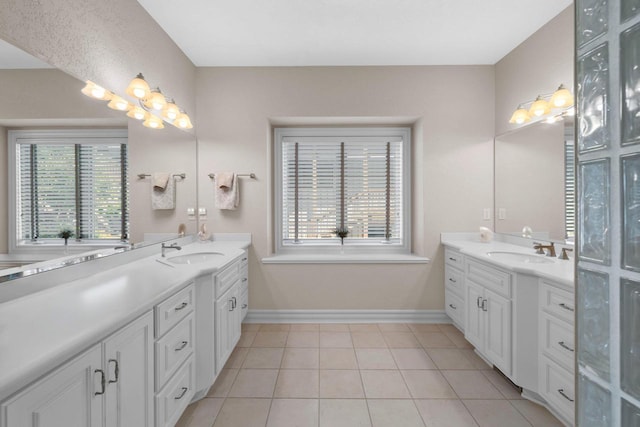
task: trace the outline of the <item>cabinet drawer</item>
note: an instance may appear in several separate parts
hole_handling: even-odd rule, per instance
[[[464,295],[464,276],[462,270],[454,268],[449,265],[445,265],[445,288],[459,295],[460,296]]]
[[[240,264],[240,260],[236,260],[229,266],[220,272],[215,276],[215,298],[219,298],[221,296],[229,289],[234,285],[239,278],[240,270],[239,271]]]
[[[248,312],[248,288],[243,288],[241,291],[240,300],[239,302],[241,310],[241,318],[243,321]]]
[[[511,274],[491,266],[486,265],[467,258],[465,265],[466,275],[466,279],[472,281],[493,291],[510,299],[511,293]]]
[[[572,325],[574,324],[574,308],[575,306],[573,293],[561,289],[549,284],[546,281],[540,280],[540,305],[543,310],[556,316],[568,322]]]
[[[156,390],[161,389],[165,383],[177,370],[181,365],[194,351],[195,323],[193,313],[184,319],[159,340],[155,343],[156,365]]]
[[[445,247],[445,264],[462,269],[464,264],[464,258],[462,254],[457,250],[450,248]]]
[[[540,393],[549,404],[568,420],[573,424],[574,416],[574,402],[575,398],[574,385],[574,378],[573,374],[569,372],[545,356],[541,356],[540,376]]]
[[[464,314],[465,316],[465,311],[464,302],[463,298],[448,290],[445,290],[445,311],[448,316],[452,319],[455,324],[462,328],[464,327],[465,321]]]
[[[195,377],[193,356],[190,356],[188,360],[164,388],[156,396],[156,425],[163,427],[174,427],[194,395],[194,389]]]
[[[554,317],[546,313],[541,313],[541,324],[540,347],[541,351],[549,357],[553,359],[570,372],[574,372],[574,358],[575,352],[573,327],[565,322]]]
[[[159,304],[155,308],[155,337],[158,338],[160,337],[194,310],[195,287],[191,284],[171,297]]]

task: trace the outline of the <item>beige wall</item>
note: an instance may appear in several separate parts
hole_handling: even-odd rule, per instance
[[[495,66],[496,95],[495,116],[495,127],[498,135],[519,126],[507,123],[518,104],[534,99],[539,94],[552,93],[562,83],[569,88],[573,88],[574,76],[574,15],[573,6],[570,6],[526,40],[502,59]]]
[[[443,309],[443,260],[438,235],[443,231],[469,231],[487,223],[482,220],[482,209],[492,205],[493,108],[494,79],[493,66],[437,67],[316,67],[294,68],[201,68],[197,70],[199,205],[208,208],[208,227],[216,232],[251,232],[253,237],[250,296],[253,309]],[[412,123],[414,127],[413,170],[413,244],[415,252],[432,259],[429,265],[352,264],[286,265],[261,264],[260,259],[271,254],[271,176],[270,139],[272,123],[332,123],[333,117],[343,123]],[[241,203],[238,211],[226,212],[215,210],[213,203],[213,187],[206,174],[222,170],[234,170],[242,173],[255,172],[259,179],[255,181],[244,179],[241,183]]]
[[[8,242],[7,238],[8,228],[8,210],[5,208],[0,208],[0,255],[8,252]],[[0,167],[0,199],[2,206],[6,206],[8,198],[8,179],[6,171],[6,167]],[[7,146],[7,132],[5,127],[0,126],[0,165],[6,165],[8,160],[7,155],[8,151]]]

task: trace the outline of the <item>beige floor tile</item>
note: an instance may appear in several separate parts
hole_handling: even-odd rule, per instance
[[[456,330],[452,331],[444,331],[445,335],[455,344],[457,348],[473,348],[473,345],[466,340],[463,333],[453,327]]]
[[[415,335],[411,332],[384,332],[383,336],[388,346],[392,348],[420,348],[421,344],[416,340]]]
[[[526,400],[514,400],[510,402],[534,427],[561,427],[564,425],[545,408],[533,402]]]
[[[372,422],[373,427],[426,427],[413,401],[408,399],[404,400],[384,399],[370,399],[367,401]]]
[[[399,369],[406,370],[424,370],[437,369],[436,365],[423,349],[403,348],[399,349],[393,348],[390,350]]]
[[[503,399],[503,396],[480,371],[450,370],[441,371],[460,399]]]
[[[290,327],[290,332],[318,332],[319,330],[319,324],[305,323],[302,323],[298,324],[291,324]]]
[[[193,413],[188,427],[211,427],[224,403],[224,399],[220,398],[204,398],[198,402],[196,409]]]
[[[290,324],[262,324],[259,330],[261,332],[288,332],[290,329]]]
[[[439,369],[475,369],[475,366],[463,352],[462,350],[455,348],[430,348],[425,351],[434,362]]]
[[[272,399],[227,398],[225,401],[215,421],[214,427],[264,427],[266,423]]]
[[[531,427],[531,424],[506,400],[463,400],[463,402],[480,427],[494,427],[498,426],[521,427]]]
[[[267,423],[267,427],[317,427],[319,416],[319,401],[316,399],[273,399]]]
[[[411,332],[411,331],[407,324],[401,323],[380,323],[379,322],[378,327],[382,332]]]
[[[284,350],[283,348],[254,348],[249,349],[249,351],[242,367],[245,369],[276,369],[280,368],[283,356]]]
[[[260,324],[250,323],[242,323],[241,328],[242,332],[257,332],[260,328],[261,325]]]
[[[365,398],[359,370],[320,370],[320,398]]]
[[[441,331],[437,324],[432,324],[426,323],[424,324],[408,324],[408,326],[411,330],[411,331],[415,333],[428,332],[441,332]]]
[[[253,340],[252,347],[285,347],[286,342],[288,334],[288,332],[261,332],[263,331],[257,333],[255,339]]]
[[[192,416],[196,408],[198,403],[197,402],[189,405],[187,407],[176,424],[175,427],[188,427]]]
[[[218,376],[215,381],[213,385],[208,392],[207,397],[226,397],[228,394],[232,386],[239,371],[238,369],[223,369]]]
[[[288,347],[313,348],[319,348],[319,332],[289,332],[289,333],[286,345]]]
[[[278,370],[274,369],[241,369],[238,374],[228,395],[230,397],[243,397],[272,398],[278,374]]]
[[[450,333],[461,332],[457,327],[452,324],[439,324],[437,325],[440,331],[444,333]]]
[[[350,348],[320,348],[320,369],[358,369],[358,366],[355,354],[354,349]]]
[[[370,419],[366,401],[358,399],[320,399],[320,427],[371,427]]]
[[[429,427],[477,427],[477,424],[469,412],[460,400],[429,399],[431,400],[415,400],[415,403],[425,423]]]
[[[440,372],[435,370],[405,370],[401,371],[403,377],[411,394],[414,399],[446,399],[457,398],[456,394],[449,384]]]
[[[320,332],[320,347],[329,348],[349,348],[353,347],[353,343],[349,332]]]
[[[493,369],[491,365],[487,364],[475,351],[474,349],[459,349],[472,363],[475,369],[485,370],[489,370]]]
[[[284,355],[281,366],[281,369],[319,369],[319,348],[286,348],[284,351]]]
[[[246,332],[242,332],[240,338],[236,347],[251,347],[252,344],[256,336],[257,332],[252,331],[248,331]]]
[[[482,372],[487,378],[500,392],[505,398],[511,400],[522,399],[519,391],[507,380],[499,373],[493,370],[484,370],[480,372]]]
[[[349,326],[348,324],[332,323],[329,323],[325,324],[320,324],[319,327],[320,332],[350,332]]]
[[[237,347],[233,351],[230,356],[225,365],[224,368],[235,368],[239,369],[243,364],[247,354],[248,354],[249,348],[243,347]]]
[[[351,332],[380,332],[379,328],[378,328],[377,324],[349,324],[349,328]]]
[[[359,368],[362,369],[397,369],[397,366],[389,349],[383,348],[378,349],[376,348],[357,348],[355,350]]]
[[[289,369],[280,371],[274,393],[275,398],[319,398],[319,370],[297,370]]]
[[[359,348],[388,348],[387,344],[380,332],[351,332],[351,335],[353,342],[354,347]]]
[[[397,398],[410,398],[411,396],[402,376],[398,370],[360,370],[365,392],[366,398],[378,398],[383,399],[388,398],[392,399]]]
[[[415,332],[416,337],[421,344],[425,348],[456,348],[455,344],[442,332]]]

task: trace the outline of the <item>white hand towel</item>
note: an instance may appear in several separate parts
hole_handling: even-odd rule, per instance
[[[170,210],[175,209],[175,201],[176,197],[175,186],[175,180],[171,177],[167,182],[166,188],[163,190],[159,190],[154,187],[152,189],[151,199],[152,203],[152,210]]]
[[[214,190],[215,196],[215,204],[218,209],[229,210],[235,210],[239,204],[239,186],[237,174],[232,174],[232,179],[229,188],[224,188],[219,184],[218,173],[215,176],[215,186]]]
[[[161,190],[165,190],[169,181],[170,177],[170,173],[161,173],[157,172],[152,174],[152,182],[154,189]]]
[[[234,178],[234,173],[232,172],[220,172],[215,174],[216,182],[218,188],[225,189],[229,189],[232,187]]]

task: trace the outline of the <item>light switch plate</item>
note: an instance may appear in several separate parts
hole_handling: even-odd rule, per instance
[[[483,211],[483,220],[490,220],[491,218],[491,209],[489,208],[484,208]]]
[[[505,220],[506,218],[506,208],[499,208],[498,211],[498,219],[501,220]]]
[[[207,211],[206,208],[202,207],[201,206],[198,210],[199,217],[200,216],[205,216],[207,215]]]

